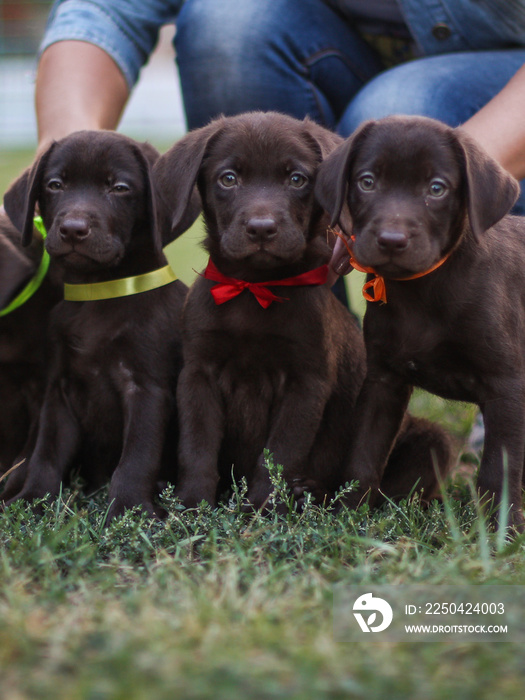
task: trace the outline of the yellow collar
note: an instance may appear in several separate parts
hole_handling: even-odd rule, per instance
[[[87,301],[108,299],[128,296],[152,290],[174,282],[177,278],[169,264],[164,267],[147,273],[131,277],[87,284],[64,284],[64,299],[68,301]]]

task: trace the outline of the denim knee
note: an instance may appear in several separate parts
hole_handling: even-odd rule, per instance
[[[209,0],[188,0],[178,18],[175,46],[189,128],[201,126],[218,114],[246,110],[250,101],[249,96],[250,87],[261,68],[259,61],[261,38],[269,33],[267,26],[271,12],[256,0],[214,2]],[[236,110],[236,104],[242,105]],[[267,90],[269,86],[260,87]],[[205,105],[210,105],[206,111]]]
[[[444,55],[418,59],[381,73],[361,89],[350,103],[338,125],[338,131],[344,136],[349,135],[366,119],[378,119],[391,114],[421,115],[437,119],[453,127],[461,125],[498,93],[525,61],[525,50],[516,50],[493,52],[472,52]],[[525,181],[521,181],[522,192],[512,212],[521,215],[525,214]]]
[[[349,135],[363,120],[380,118],[391,114],[413,114],[435,118],[455,127],[466,121],[500,91],[525,61],[525,49],[503,51],[466,52],[419,58],[381,73],[362,88],[348,105],[337,129],[343,135]]]
[[[175,45],[188,124],[190,128],[200,126],[219,114],[233,114],[254,109],[275,110],[300,118],[308,115],[326,126],[334,127],[351,98],[361,86],[382,68],[377,56],[350,25],[322,0],[273,0],[269,3],[256,0],[186,0],[178,18]]]
[[[435,66],[428,65],[433,59],[422,59],[407,63],[382,73],[362,88],[348,106],[338,126],[338,131],[345,136],[351,133],[359,124],[368,119],[377,119],[393,114],[429,116],[455,126],[464,121],[476,111],[476,107],[461,99],[457,90],[456,81],[452,78],[448,66],[443,66],[442,61],[437,61]]]

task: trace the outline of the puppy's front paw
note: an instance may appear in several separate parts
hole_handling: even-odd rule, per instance
[[[241,510],[246,513],[252,513],[259,511],[264,515],[273,512],[283,515],[289,512],[289,508],[288,503],[275,498],[275,504],[269,500],[272,495],[271,483],[264,481],[253,484],[248,491],[246,500]]]
[[[4,489],[0,496],[0,500],[5,504],[17,498],[24,487],[27,475],[27,460],[22,460],[10,469],[0,479],[0,487],[3,481]]]
[[[16,471],[8,481],[5,492],[2,497],[6,507],[20,499],[30,503],[38,500],[45,499],[50,502],[57,497],[60,491],[60,479],[54,471],[41,469],[43,470],[35,470],[29,473],[21,488],[16,488],[21,484],[17,483],[12,484],[12,491],[9,487],[11,484],[11,478],[16,477]],[[43,514],[43,507],[41,504],[32,507],[38,514]]]
[[[243,506],[243,512],[248,512],[261,511],[266,512],[268,509],[271,492],[271,486],[269,481],[267,482],[255,482],[249,487],[245,503]]]
[[[517,534],[523,534],[525,531],[525,520],[523,512],[519,506],[511,507],[508,517],[508,526]],[[494,517],[494,524],[496,528],[501,527],[501,516],[498,511]]]
[[[328,497],[326,490],[315,481],[311,479],[294,479],[291,484],[292,494],[298,510],[302,511],[306,502],[307,494],[310,494],[316,505],[325,505],[327,501]]]
[[[270,513],[270,511],[274,511],[279,514],[283,515],[288,512],[288,508],[285,503],[280,502],[276,503],[274,507],[270,506],[268,499],[267,499],[260,505],[258,507],[247,498],[241,507],[241,512],[248,514],[253,514],[257,512],[261,512],[264,516]]]
[[[51,494],[44,492],[42,494],[41,490],[34,491],[29,489],[24,489],[18,493],[4,501],[4,506],[7,507],[19,500],[22,500],[30,504],[33,511],[34,512],[39,515],[43,515],[44,511],[44,507],[42,501],[44,500],[50,504],[57,494]],[[37,501],[41,501],[38,503],[34,503]]]
[[[202,501],[209,503],[213,508],[216,504],[216,498],[203,489],[195,488],[182,488],[180,489],[176,489],[174,493],[175,497],[179,498],[184,508],[189,509],[197,508]]]
[[[164,520],[168,514],[166,510],[159,505],[155,504],[151,501],[147,501],[138,503],[119,498],[114,498],[110,506],[104,523],[106,527],[116,518],[124,515],[126,511],[138,507],[148,515],[148,517],[158,520]]]

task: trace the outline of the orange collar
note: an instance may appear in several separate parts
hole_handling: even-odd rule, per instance
[[[361,266],[354,257],[352,251],[347,242],[340,232],[335,229],[331,229],[331,232],[338,236],[342,240],[346,247],[349,254],[350,262],[353,268],[359,271],[374,275],[374,277],[363,285],[362,292],[364,298],[368,301],[375,302],[379,301],[387,303],[385,278],[374,270],[374,268]],[[450,252],[428,269],[410,276],[401,278],[388,278],[394,281],[410,281],[427,275],[434,271],[444,264],[451,254]],[[352,241],[355,241],[355,237],[351,236]],[[372,295],[366,290],[371,289]]]

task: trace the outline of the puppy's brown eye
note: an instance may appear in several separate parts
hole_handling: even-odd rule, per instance
[[[227,171],[222,173],[219,178],[219,182],[222,186],[226,188],[230,188],[236,186],[238,182],[236,174],[232,171]]]
[[[429,192],[431,196],[438,198],[443,196],[447,191],[447,186],[443,181],[436,179],[431,182],[429,188]]]
[[[368,173],[361,176],[358,180],[358,185],[361,190],[368,192],[374,190],[375,186],[375,180],[373,174]]]
[[[53,191],[58,191],[62,189],[63,187],[61,180],[55,179],[51,179],[47,184],[47,189]]]
[[[124,194],[130,191],[130,189],[128,185],[124,183],[117,183],[111,187],[111,192],[113,192],[117,194]]]
[[[300,172],[293,172],[290,176],[289,181],[291,186],[295,188],[302,188],[308,182],[308,178]]]

